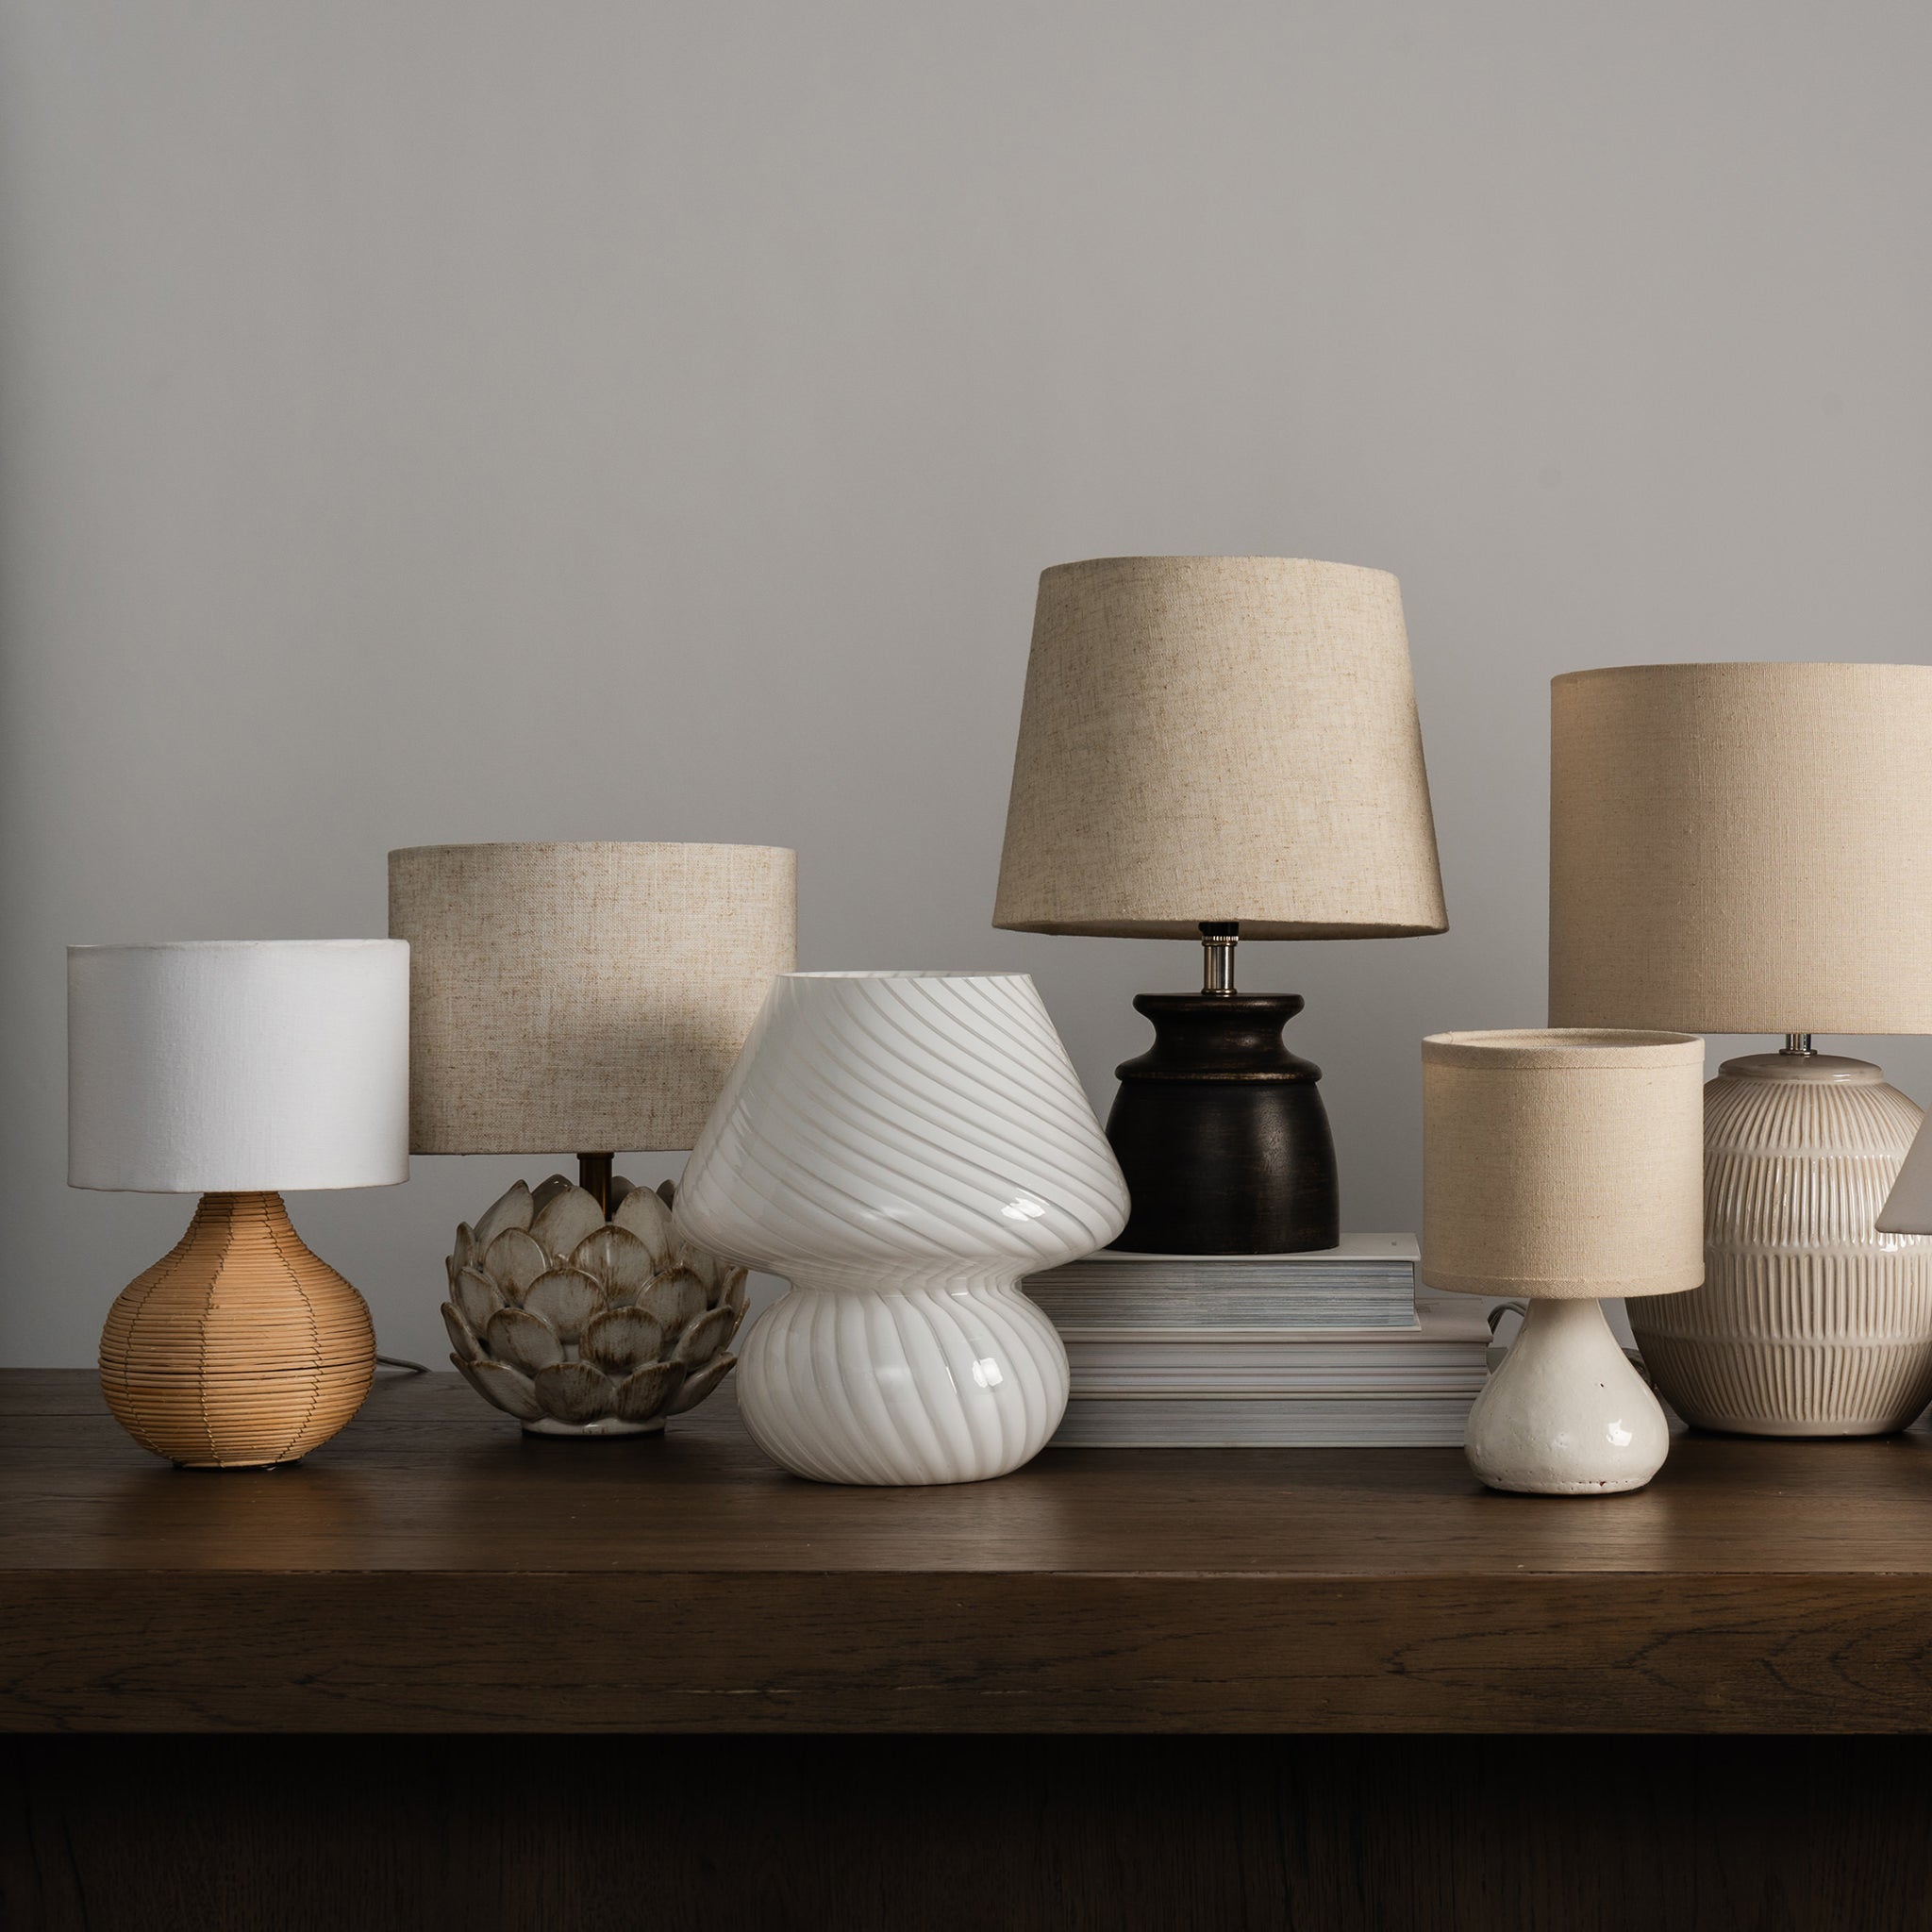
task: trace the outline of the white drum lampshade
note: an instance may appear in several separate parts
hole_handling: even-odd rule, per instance
[[[1602,1316],[1601,1297],[1679,1294],[1702,1282],[1702,1041],[1688,1035],[1583,1029],[1439,1034],[1424,1041],[1424,1222],[1421,1277],[1431,1288],[1531,1301],[1520,1338],[1472,1408],[1465,1443],[1473,1470],[1492,1488],[1542,1493],[1603,1494],[1641,1487],[1666,1457],[1669,1429],[1657,1401],[1628,1363]]]
[[[555,1174],[533,1190],[523,1181],[456,1232],[443,1312],[455,1365],[487,1399],[536,1434],[603,1438],[655,1432],[713,1390],[737,1360],[729,1348],[743,1309],[744,1277],[676,1247],[665,1204],[613,1171],[617,1153],[691,1148],[775,975],[795,965],[795,854],[784,848],[659,841],[435,845],[390,853],[390,929],[411,945],[411,1147],[416,1154],[575,1153],[579,1184]]]
[[[102,1190],[203,1194],[183,1242],[119,1296],[104,1328],[100,1369],[108,1406],[138,1441],[178,1463],[195,1466],[263,1466],[295,1459],[335,1433],[361,1403],[374,1373],[374,1333],[361,1296],[299,1241],[279,1193],[398,1184],[407,1179],[408,947],[388,940],[70,947],[68,956],[70,1185]]]
[[[1560,675],[1552,686],[1552,836],[1549,1017],[1553,1024],[1783,1035],[1785,1050],[1729,1058],[1707,1090],[1707,1282],[1689,1297],[1632,1300],[1629,1320],[1657,1386],[1687,1419],[1704,1427],[1774,1436],[1873,1434],[1903,1427],[1932,1400],[1932,1242],[1887,1230],[1875,1219],[1924,1116],[1872,1063],[1813,1051],[1813,1034],[1932,1032],[1932,666],[1739,662],[1619,667]]]
[[[791,1290],[748,1334],[739,1372],[740,1407],[755,1441],[788,1470],[818,1480],[863,1484],[945,1484],[997,1476],[1031,1459],[1057,1428],[1068,1399],[1068,1362],[1056,1330],[1016,1286],[1023,1276],[1103,1247],[1126,1220],[1126,1187],[1030,977],[1020,974],[787,974],[774,987],[689,1163],[675,1209],[680,1230],[716,1255],[788,1277]]]
[[[1141,994],[1134,1006],[1157,1029],[1153,1051],[1118,1069],[1123,1083],[1107,1127],[1134,1195],[1122,1249],[1186,1253],[1280,1253],[1333,1246],[1341,1234],[1334,1151],[1314,1065],[1287,1052],[1281,1030],[1303,1005],[1298,995],[1237,992],[1233,955],[1240,940],[1340,940],[1441,933],[1447,925],[1399,585],[1386,571],[1281,558],[1127,557],[1057,565],[1041,576],[993,924],[1024,932],[1198,940],[1208,949],[1201,993]]]

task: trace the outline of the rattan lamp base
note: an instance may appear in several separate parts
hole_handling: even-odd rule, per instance
[[[374,1379],[375,1338],[367,1306],[354,1288],[302,1243],[276,1191],[203,1194],[189,1229],[175,1249],[124,1290],[108,1315],[99,1364],[104,1393],[114,1417],[142,1446],[186,1467],[264,1467],[293,1461],[333,1436],[358,1408]]]

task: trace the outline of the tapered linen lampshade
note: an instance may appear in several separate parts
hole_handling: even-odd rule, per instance
[[[1472,1410],[1466,1442],[1473,1468],[1491,1487],[1553,1493],[1602,1493],[1641,1486],[1663,1461],[1669,1434],[1657,1404],[1624,1359],[1601,1315],[1600,1297],[1680,1294],[1702,1282],[1702,1040],[1674,1033],[1554,1029],[1437,1035],[1424,1041],[1424,1220],[1421,1275],[1428,1286],[1460,1292],[1531,1298],[1531,1313],[1516,1344]]]
[[[1160,1036],[1153,1056],[1128,1065],[1108,1132],[1128,1174],[1135,1211],[1119,1246],[1231,1253],[1330,1246],[1338,1237],[1332,1151],[1311,1066],[1285,1053],[1279,1032],[1301,1001],[1233,991],[1232,945],[1237,939],[1343,939],[1440,933],[1446,921],[1398,581],[1380,570],[1285,558],[1112,558],[1058,566],[1041,575],[993,924],[1052,934],[1179,938],[1209,941],[1209,971],[1203,995],[1144,996],[1135,1002]]]
[[[678,1150],[691,1147],[774,975],[795,965],[795,853],[778,848],[718,844],[592,842],[450,845],[402,849],[390,854],[390,931],[412,946],[410,1147],[421,1154]]]
[[[296,1459],[336,1432],[359,1405],[374,1373],[374,1336],[366,1307],[354,1289],[302,1244],[288,1218],[279,1191],[394,1185],[407,1179],[408,947],[387,940],[70,947],[68,956],[70,1186],[204,1195],[184,1241],[117,1299],[104,1329],[100,1373],[110,1409],[140,1442],[183,1465],[257,1466]]]
[[[1905,1425],[1932,1397],[1932,1244],[1884,1235],[1874,1224],[1922,1114],[1868,1062],[1814,1053],[1812,1034],[1932,1031],[1932,666],[1871,664],[1721,663],[1635,666],[1575,673],[1553,680],[1549,1017],[1554,1024],[1666,1027],[1786,1036],[1786,1051],[1728,1059],[1707,1092],[1708,1280],[1697,1294],[1666,1304],[1635,1301],[1630,1320],[1658,1385],[1687,1418],[1705,1426],[1772,1435],[1872,1433]]]

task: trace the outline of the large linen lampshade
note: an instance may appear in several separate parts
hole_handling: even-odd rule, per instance
[[[1932,1031],[1932,666],[1717,662],[1623,667],[1569,674],[1553,681],[1549,1019],[1556,1024],[1665,1027],[1785,1036],[1785,1051],[1727,1059],[1707,1091],[1707,1274],[1701,1291],[1668,1304],[1634,1301],[1630,1320],[1657,1384],[1689,1420],[1714,1428],[1779,1435],[1874,1433],[1905,1425],[1932,1397],[1932,1243],[1879,1232],[1874,1221],[1923,1116],[1871,1063],[1814,1052],[1813,1034]]]
[[[1421,1276],[1430,1287],[1466,1293],[1529,1297],[1532,1308],[1517,1342],[1473,1408],[1466,1441],[1473,1468],[1491,1487],[1552,1493],[1605,1493],[1641,1486],[1664,1460],[1669,1434],[1660,1409],[1616,1345],[1599,1308],[1600,1297],[1681,1294],[1702,1281],[1702,1041],[1687,1035],[1592,1029],[1442,1034],[1424,1041],[1424,1221]]]
[[[1740,1034],[1932,1032],[1932,666],[1718,662],[1638,666],[1573,673],[1552,681],[1551,1023],[1574,1025],[1672,1024],[1703,1032]]]
[[[258,1467],[295,1459],[336,1432],[359,1405],[374,1373],[374,1338],[367,1308],[354,1289],[299,1241],[279,1191],[393,1185],[408,1179],[408,946],[387,940],[70,947],[68,956],[70,1186],[203,1195],[182,1243],[118,1297],[104,1329],[100,1372],[109,1407],[138,1441],[180,1464]]]
[[[688,1149],[695,1141],[774,975],[794,966],[795,855],[788,849],[718,844],[594,842],[458,845],[402,849],[390,854],[391,933],[411,941],[411,1147],[419,1154],[575,1152],[578,1184],[558,1174],[532,1188],[522,1180],[455,1234],[442,1308],[455,1365],[485,1398],[536,1434],[593,1438],[655,1433],[714,1389],[737,1360],[728,1349],[744,1311],[744,1276],[677,1244],[665,1200],[614,1172],[617,1152]]]
[[[993,924],[1054,934],[1201,939],[1209,950],[1202,995],[1143,995],[1134,1003],[1158,1030],[1154,1053],[1119,1070],[1124,1083],[1108,1129],[1135,1197],[1124,1248],[1240,1253],[1332,1246],[1338,1235],[1333,1154],[1311,1065],[1286,1053],[1279,1037],[1299,998],[1236,993],[1231,955],[1238,939],[1345,939],[1440,933],[1446,921],[1398,581],[1380,570],[1286,558],[1112,558],[1058,566],[1041,575]]]
[[[740,1377],[740,1408],[757,1442],[793,1473],[824,1481],[877,1484],[947,1483],[997,1476],[1032,1457],[1058,1426],[1069,1394],[1067,1357],[1055,1328],[1017,1285],[1023,1275],[1091,1253],[1119,1232],[1128,1207],[1121,1174],[1030,977],[1021,974],[856,973],[789,974],[777,980],[688,1166],[675,1214],[687,1237],[728,1259],[784,1274],[792,1289],[749,1333]]]

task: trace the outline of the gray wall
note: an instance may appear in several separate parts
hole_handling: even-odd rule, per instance
[[[1619,4],[780,4],[0,0],[0,590],[8,1220],[0,1360],[86,1362],[112,1293],[176,1238],[186,1203],[65,1190],[62,945],[69,941],[379,934],[391,844],[530,838],[748,840],[799,847],[805,964],[1014,966],[1034,971],[1097,1100],[1144,1036],[1130,993],[1190,984],[1179,946],[1001,935],[988,926],[1036,572],[1063,558],[1137,551],[1272,552],[1382,565],[1404,580],[1454,928],[1444,939],[1251,949],[1245,981],[1309,996],[1291,1040],[1324,1065],[1354,1227],[1415,1224],[1419,1035],[1542,1017],[1547,677],[1578,665],[1691,658],[1922,658],[1932,559],[1932,318],[1924,5]],[[407,1189],[293,1200],[298,1225],[372,1296],[385,1346],[440,1358],[440,1260],[452,1226],[531,1162],[426,1158]],[[1906,1089],[1932,1095],[1932,1051],[1904,1041],[1881,1049]]]

